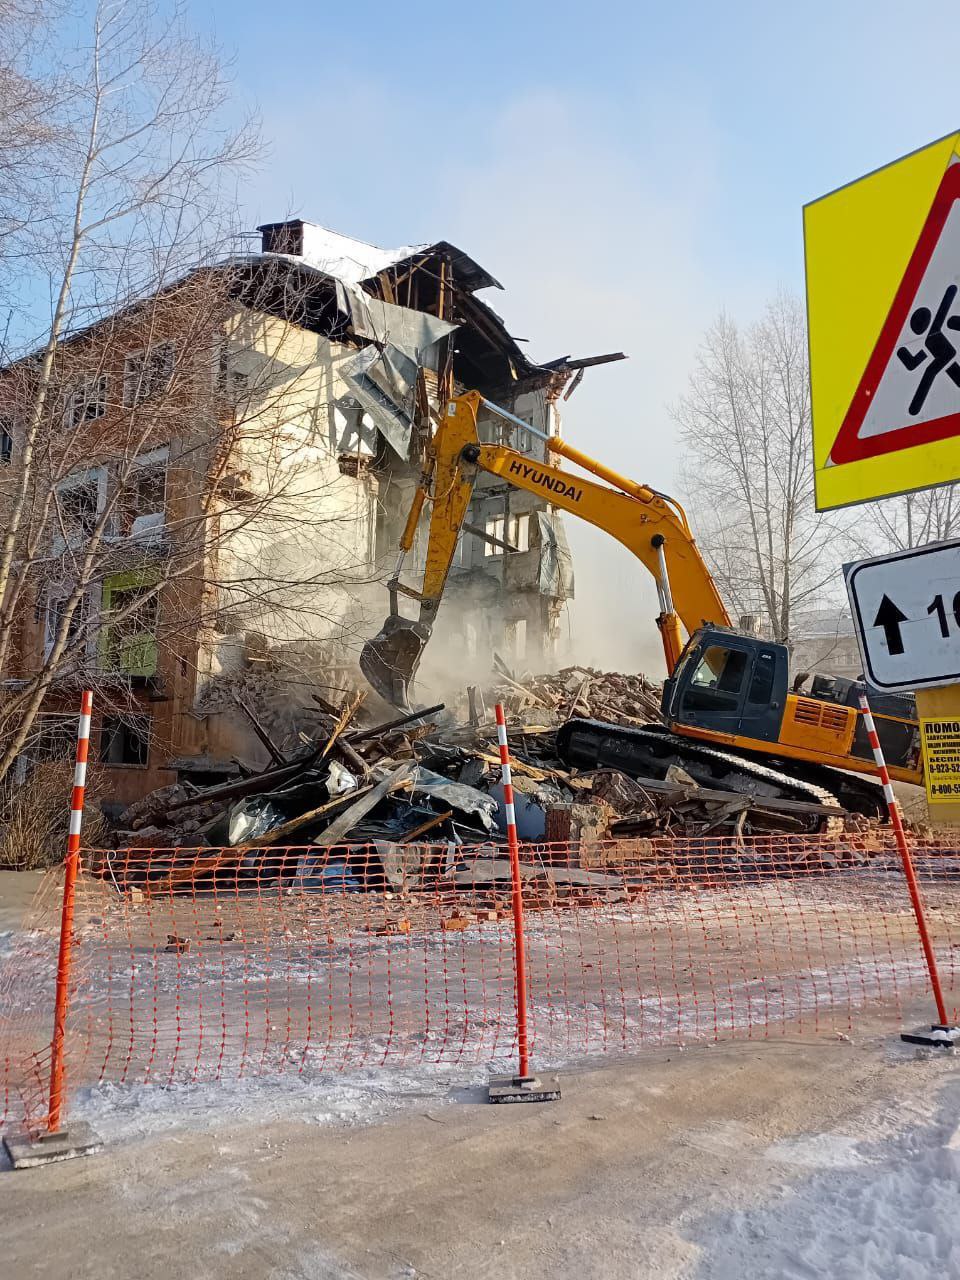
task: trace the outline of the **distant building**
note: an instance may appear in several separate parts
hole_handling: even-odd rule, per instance
[[[862,662],[849,613],[844,609],[827,609],[805,612],[798,616],[795,624],[791,663],[794,673],[818,671],[854,680],[859,679],[862,673]]]

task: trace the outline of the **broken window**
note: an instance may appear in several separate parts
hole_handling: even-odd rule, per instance
[[[507,623],[505,630],[505,645],[510,656],[516,661],[522,661],[526,658],[527,646],[527,624],[526,619],[517,619]]]
[[[502,542],[506,541],[517,552],[526,552],[529,547],[530,513],[523,513],[510,517],[509,521],[502,515],[488,518],[485,524],[485,532],[488,536],[497,538]],[[498,556],[504,554],[504,548],[488,541],[484,543],[486,556]]]
[[[88,537],[95,527],[101,510],[104,495],[105,473],[101,467],[68,478],[57,487],[57,503],[59,516],[68,539],[73,535],[80,534]]]
[[[134,677],[150,677],[156,675],[158,656],[157,631],[159,604],[156,588],[158,573],[155,569],[114,574],[104,581],[102,607],[105,622],[101,634],[101,650],[103,663],[107,670]]]
[[[352,403],[345,397],[330,408],[329,415],[328,436],[332,449],[339,455],[353,454],[371,458],[377,451],[377,430],[369,416],[358,403]]]
[[[99,758],[101,762],[110,765],[130,765],[143,767],[147,765],[149,757],[150,717],[144,716],[131,716],[104,717],[101,729]]]
[[[534,545],[539,547],[538,586],[540,593],[558,599],[572,599],[575,587],[571,555],[562,520],[559,514],[544,510],[539,510],[532,514],[536,517],[537,533]]]
[[[511,531],[512,535],[509,540],[518,552],[526,552],[529,548],[530,513],[522,513],[513,518]]]
[[[61,627],[69,596],[68,594],[55,595],[51,593],[47,598],[44,610],[44,660],[49,659]],[[84,593],[75,607],[69,621],[66,640],[67,650],[71,648],[82,634],[86,624],[88,615],[88,598]]]
[[[489,538],[495,538],[502,542],[504,541],[505,516],[501,515],[488,518],[485,523],[484,530]],[[498,556],[503,554],[503,548],[487,540],[484,544],[484,553],[486,557]]]
[[[530,451],[533,439],[532,433],[510,421],[497,416],[478,422],[478,436],[482,443],[503,446],[525,453]]]
[[[133,408],[148,399],[166,391],[172,381],[176,355],[174,342],[163,342],[152,346],[143,351],[128,353],[125,359],[123,397],[124,407]]]
[[[63,413],[63,425],[65,429],[76,428],[84,422],[94,420],[105,415],[107,407],[108,379],[106,374],[97,376],[86,378],[67,390],[64,396]]]
[[[136,515],[145,515],[163,512],[165,500],[166,476],[166,468],[164,463],[138,468],[135,477],[132,508]]]
[[[125,483],[121,504],[123,516],[123,533],[135,536],[163,527],[165,516],[168,450],[164,447],[138,458]]]

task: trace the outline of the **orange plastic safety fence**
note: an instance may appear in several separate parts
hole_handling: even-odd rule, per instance
[[[517,1050],[509,860],[505,848],[382,844],[324,848],[87,851],[77,889],[74,968],[66,1046],[67,1092],[101,1082],[134,1084],[231,1079],[288,1073],[307,1075],[373,1065],[432,1063],[513,1067]],[[522,847],[531,1058],[539,1068],[664,1045],[849,1030],[863,1009],[900,1017],[904,1002],[929,992],[929,982],[895,845],[885,832],[837,839],[808,837],[647,839]],[[0,964],[0,1112],[14,1121],[41,1116],[57,954],[56,882],[48,881],[28,931],[15,936]],[[915,855],[944,989],[953,998],[960,933],[960,841],[941,836],[915,842]]]

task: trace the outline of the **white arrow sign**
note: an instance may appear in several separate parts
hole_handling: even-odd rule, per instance
[[[934,544],[843,566],[855,627],[868,683],[887,692],[960,683],[960,541]]]

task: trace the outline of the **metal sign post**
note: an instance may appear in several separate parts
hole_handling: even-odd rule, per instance
[[[938,1047],[952,1047],[960,1035],[958,1029],[948,1023],[940,976],[914,866],[897,800],[889,776],[884,756],[866,694],[862,693],[858,699],[883,788],[884,796],[900,855],[929,975],[939,1022],[932,1025],[929,1032],[905,1033],[900,1037],[905,1041]]]
[[[3,1143],[14,1169],[32,1167],[93,1153],[101,1149],[100,1139],[85,1122],[75,1121],[68,1125],[62,1123],[65,1094],[65,1059],[66,1027],[72,983],[71,968],[74,934],[74,916],[77,878],[80,868],[80,843],[92,710],[92,691],[84,691],[81,700],[64,878],[51,1055],[49,1100],[44,1132],[39,1135],[31,1132],[7,1135]]]

